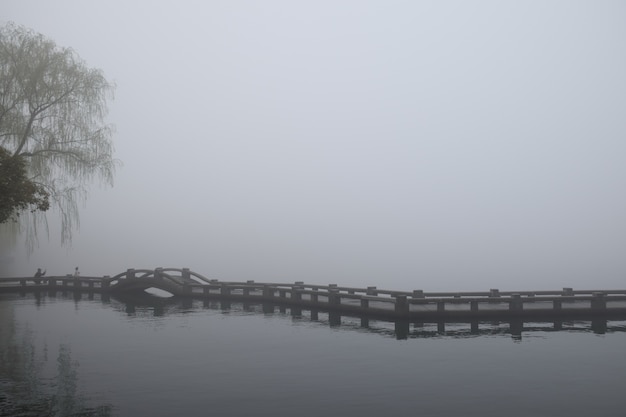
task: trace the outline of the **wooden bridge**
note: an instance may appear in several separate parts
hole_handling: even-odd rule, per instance
[[[394,320],[422,321],[428,319],[484,319],[510,317],[518,318],[610,316],[626,318],[626,290],[576,290],[569,288],[553,291],[501,291],[497,289],[481,292],[451,292],[397,291],[381,289],[371,286],[366,288],[344,287],[335,284],[323,285],[306,284],[302,282],[288,283],[226,282],[207,278],[186,268],[157,268],[153,269],[130,269],[114,276],[95,277],[66,275],[60,276],[0,278],[0,291],[61,291],[99,292],[104,294],[129,293],[154,288],[166,291],[175,296],[191,298],[212,298],[284,305],[297,309],[305,309],[340,312],[344,314]]]

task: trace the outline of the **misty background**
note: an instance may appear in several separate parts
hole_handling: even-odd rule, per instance
[[[115,126],[116,157],[125,164],[117,172],[114,188],[93,187],[70,248],[62,248],[55,213],[50,213],[50,239],[40,232],[40,245],[29,258],[24,243],[3,250],[0,275],[32,275],[38,266],[57,276],[70,273],[79,265],[82,275],[113,275],[128,268],[187,267],[208,277],[222,280],[329,283],[399,289],[449,290],[595,288],[624,288],[626,268],[626,6],[623,1],[174,1],[138,1],[0,0],[0,24],[14,20],[77,52],[92,67],[100,68],[117,87],[107,120]]]

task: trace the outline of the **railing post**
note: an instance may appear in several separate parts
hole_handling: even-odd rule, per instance
[[[328,303],[331,305],[337,305],[341,304],[341,301],[340,296],[338,290],[334,289],[329,289],[328,298]]]
[[[110,280],[109,282],[110,276],[106,275],[108,276],[104,276],[101,282],[101,288],[104,290],[108,290],[110,287]]]
[[[601,292],[594,292],[592,295],[591,305],[591,309],[595,311],[601,311],[606,309],[606,301],[605,294]]]
[[[273,298],[274,294],[274,290],[268,285],[264,285],[263,290],[263,297],[266,298]]]
[[[127,279],[132,279],[136,278],[135,271],[134,267],[129,269],[127,269],[126,275]],[[162,270],[162,268],[159,268],[155,269],[155,278],[157,275],[157,270],[163,271]]]
[[[573,296],[574,294],[573,292],[573,288],[567,287],[565,287],[564,286],[562,295],[565,296]]]
[[[291,295],[291,299],[298,302],[302,300],[302,292],[304,289],[304,282],[302,281],[296,281],[293,287],[292,288]]]
[[[208,286],[204,286],[203,289],[203,295],[206,296],[210,295],[210,290],[212,289]]]
[[[478,311],[478,302],[477,300],[473,300],[471,301],[470,302],[470,311],[474,312]]]
[[[26,286],[26,279],[22,278],[21,280],[20,278],[20,285],[22,286]]]
[[[395,298],[395,312],[398,314],[404,315],[408,315],[409,311],[409,304],[406,295],[396,295]]]
[[[318,289],[316,288],[314,288],[311,290],[315,293],[310,295],[311,302],[316,303],[318,303],[318,295],[317,293]]]
[[[373,296],[379,295],[378,294],[376,290],[378,288],[375,286],[368,286],[366,291],[366,295]]]
[[[423,298],[425,297],[424,292],[423,290],[413,290],[412,298]]]
[[[437,301],[437,311],[440,312],[444,312],[445,310],[445,301]]]
[[[489,297],[490,299],[489,303],[498,303],[499,301],[494,299],[500,297],[499,289],[490,289],[489,293]]]
[[[245,296],[249,296],[250,294],[250,288],[248,287],[244,287],[243,290],[243,295]],[[254,284],[254,280],[249,280],[245,283],[249,285]]]
[[[509,310],[512,311],[522,311],[523,309],[523,303],[520,294],[516,293],[511,295],[509,305]]]
[[[49,287],[56,287],[56,279],[52,278],[50,278],[49,277],[48,282]]]
[[[190,280],[191,278],[190,269],[188,268],[182,268],[182,274],[181,272],[182,279],[185,279]]]
[[[361,308],[365,309],[369,309],[369,300],[367,299],[361,298],[360,302]]]
[[[231,294],[231,289],[227,284],[223,283],[221,286],[220,292],[222,296],[230,296]]]
[[[553,300],[553,310],[562,310],[562,301],[560,300]]]

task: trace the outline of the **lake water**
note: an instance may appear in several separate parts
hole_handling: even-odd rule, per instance
[[[624,416],[626,412],[626,321],[610,321],[599,327],[589,322],[563,322],[557,332],[553,323],[524,323],[520,336],[511,334],[509,322],[479,323],[479,332],[471,332],[469,323],[412,324],[406,339],[400,340],[393,324],[343,317],[339,320],[320,311],[317,317],[276,307],[272,313],[260,306],[203,301],[160,300],[147,296],[132,300],[102,299],[99,294],[77,298],[71,293],[52,295],[0,293],[0,416],[208,416],[499,416]]]

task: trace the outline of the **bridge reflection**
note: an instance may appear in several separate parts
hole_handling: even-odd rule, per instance
[[[181,297],[159,298],[138,292],[110,295],[102,294],[102,301],[110,304],[119,311],[131,316],[155,316],[160,317],[190,313],[205,309],[221,311],[225,314],[258,315],[273,315],[279,317],[289,318],[294,321],[315,323],[344,331],[355,331],[375,334],[400,340],[426,338],[467,338],[500,335],[509,336],[518,342],[522,337],[541,332],[591,332],[599,335],[617,332],[626,332],[626,315],[580,317],[536,317],[531,320],[514,319],[507,317],[487,321],[475,320],[443,320],[425,321],[391,320],[318,309],[304,309],[284,304],[247,302],[215,299],[207,299],[201,300]]]

